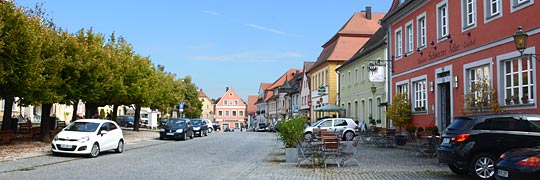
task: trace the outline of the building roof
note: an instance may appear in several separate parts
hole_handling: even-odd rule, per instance
[[[258,96],[248,96],[247,110],[247,114],[254,114],[256,112],[256,108],[255,104],[257,101],[258,100]]]
[[[361,57],[367,54],[372,52],[378,48],[385,44],[386,31],[385,29],[381,27],[364,45],[350,60],[348,60],[342,65],[335,70],[338,70],[347,65],[357,60]]]
[[[204,93],[202,89],[199,89],[198,92],[198,97],[204,97],[208,98],[208,96]]]
[[[385,13],[371,13],[371,7],[369,10],[364,12],[357,12],[353,14],[353,15],[330,40],[323,45],[323,50],[319,56],[317,60],[312,67],[308,69],[308,72],[317,67],[327,62],[332,61],[339,61],[343,62],[349,60],[369,39],[380,27],[378,21],[384,17]],[[372,18],[368,18],[369,15]]]
[[[289,69],[289,70],[277,79],[268,89],[268,90],[272,90],[276,88],[280,87],[284,84],[285,80],[289,80],[293,79],[294,75],[298,74],[301,71],[297,69]]]

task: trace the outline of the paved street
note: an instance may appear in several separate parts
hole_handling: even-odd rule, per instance
[[[298,167],[294,165],[282,163],[284,159],[284,150],[280,143],[276,143],[275,135],[271,133],[240,132],[228,133],[219,132],[211,134],[207,137],[200,137],[186,141],[170,141],[150,140],[127,144],[125,153],[120,154],[106,153],[95,159],[75,156],[61,157],[55,157],[49,155],[12,161],[0,162],[0,179],[101,179],[431,179],[467,179],[468,177],[458,176],[451,173],[445,165],[439,165],[434,158],[416,158],[412,152],[398,149],[363,147],[359,156],[361,166],[352,165],[342,168],[331,166],[327,169],[319,168]]]

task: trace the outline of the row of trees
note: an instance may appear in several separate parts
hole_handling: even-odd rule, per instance
[[[132,105],[136,108],[135,121],[136,126],[140,120],[140,112],[142,106],[169,112],[181,101],[185,103],[185,114],[189,117],[200,117],[202,103],[198,99],[197,88],[189,76],[179,79],[173,74],[164,71],[165,67],[161,65],[154,66],[149,57],[144,57],[134,52],[133,48],[124,38],[113,33],[108,36],[94,32],[90,29],[82,29],[74,33],[70,33],[59,28],[51,20],[46,18],[40,7],[28,8],[16,7],[13,2],[4,1],[0,0],[0,98],[5,100],[2,130],[13,128],[10,119],[12,114],[11,109],[17,96],[19,105],[42,105],[41,140],[49,140],[48,131],[53,128],[56,122],[48,115],[53,103],[60,103],[70,105],[77,104],[80,100],[86,104],[86,116],[97,114],[97,106],[112,105],[116,113],[120,105]],[[134,129],[139,130],[137,125]],[[114,119],[116,114],[112,113]]]

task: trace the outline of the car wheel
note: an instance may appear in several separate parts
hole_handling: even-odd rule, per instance
[[[344,140],[349,141],[353,140],[355,135],[354,134],[353,132],[349,131],[347,131],[344,136]]]
[[[116,153],[122,153],[124,150],[124,141],[122,140],[121,139],[118,143],[117,148],[115,150]]]
[[[208,130],[204,132],[204,136],[208,136]]]
[[[182,140],[186,140],[187,138],[187,132],[184,132],[181,138]]]
[[[468,172],[466,168],[461,168],[456,166],[452,164],[448,164],[449,167],[451,171],[458,175],[467,175]]]
[[[164,140],[165,139],[161,134],[159,138],[160,140]]]
[[[470,168],[470,174],[474,177],[480,179],[488,179],[492,178],[495,172],[495,159],[492,155],[483,153],[476,155],[471,163]]]
[[[190,138],[190,139],[194,139],[194,132],[192,131]]]
[[[98,157],[98,156],[100,152],[100,148],[98,143],[94,143],[92,146],[91,152],[90,152],[89,156],[92,158]]]
[[[309,132],[308,132],[304,134],[304,140],[309,142],[313,140],[313,134]]]
[[[209,128],[209,133],[212,133],[213,131],[213,129],[211,128]]]

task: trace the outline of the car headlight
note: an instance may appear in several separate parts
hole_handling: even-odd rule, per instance
[[[200,130],[200,127],[195,127],[192,129],[196,130]]]
[[[79,142],[83,143],[89,141],[90,137],[89,139],[89,136],[86,136],[78,140]]]
[[[58,141],[59,140],[58,135],[56,135],[53,140],[56,141]]]
[[[160,129],[160,132],[165,132],[165,129]]]
[[[182,133],[183,131],[183,129],[179,129],[175,131],[178,133]]]

